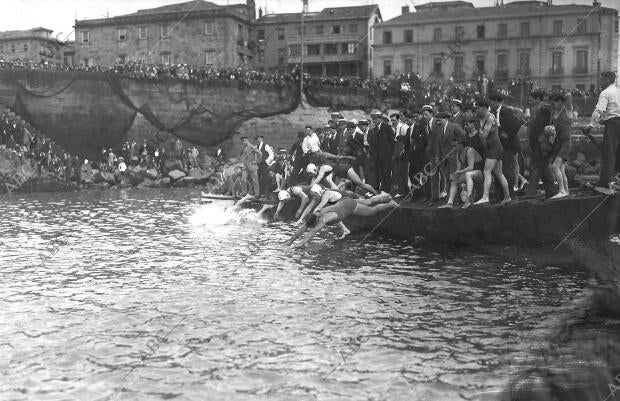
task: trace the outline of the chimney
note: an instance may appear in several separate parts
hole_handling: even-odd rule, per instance
[[[259,7],[258,16],[259,20],[261,17],[262,19],[263,13],[262,7]]]
[[[410,11],[409,6],[403,6],[401,9],[402,14],[405,15],[403,14],[408,14]]]

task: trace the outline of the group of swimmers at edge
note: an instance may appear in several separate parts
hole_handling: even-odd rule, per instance
[[[336,225],[343,231],[338,239],[342,239],[351,233],[342,221],[351,216],[372,216],[386,210],[401,206],[390,195],[384,192],[379,193],[372,187],[361,180],[347,159],[354,159],[347,156],[336,156],[337,162],[333,163],[327,162],[318,166],[312,163],[307,166],[306,171],[311,178],[311,182],[307,185],[295,185],[278,192],[279,201],[273,219],[277,220],[284,206],[296,198],[300,199],[300,204],[295,214],[295,225],[300,227],[285,244],[291,248],[297,248],[306,245],[314,235],[327,225]],[[348,180],[357,187],[368,191],[365,197],[354,192],[343,189],[334,182],[334,177]],[[248,194],[233,205],[229,210],[240,210],[242,205],[254,199],[252,195]],[[260,216],[266,211],[276,206],[265,203],[258,212]],[[319,161],[334,157],[330,154],[325,154],[322,159],[319,154],[315,156]],[[302,235],[309,230],[299,243],[292,245]]]

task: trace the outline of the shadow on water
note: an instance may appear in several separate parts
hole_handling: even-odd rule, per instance
[[[195,191],[134,191],[28,195],[10,200],[0,223],[1,305],[0,352],[9,356],[1,362],[0,399],[145,399],[315,400],[414,400],[528,399],[524,391],[537,384],[535,367],[550,370],[559,355],[574,355],[574,361],[583,361],[577,339],[595,336],[572,318],[582,305],[592,305],[590,291],[591,273],[573,263],[535,257],[537,250],[486,250],[442,246],[421,241],[414,244],[374,235],[361,244],[364,233],[355,233],[343,240],[335,240],[337,231],[322,231],[307,250],[285,253],[281,245],[296,229],[287,223],[266,223],[251,212],[227,213],[225,203],[200,205]],[[569,322],[575,327],[551,353],[549,338],[563,333]],[[606,327],[616,327],[608,318]]]

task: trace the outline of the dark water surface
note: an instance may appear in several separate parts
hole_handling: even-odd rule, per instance
[[[374,235],[360,245],[364,232],[334,243],[334,233],[322,233],[308,250],[286,254],[280,245],[294,230],[288,223],[263,223],[248,211],[238,214],[224,213],[225,202],[199,206],[196,190],[129,191],[23,195],[7,199],[0,207],[0,400],[494,400],[531,347],[544,340],[546,322],[562,316],[564,301],[582,292],[590,274],[574,267],[534,265],[525,251],[519,261],[472,251],[411,244]]]

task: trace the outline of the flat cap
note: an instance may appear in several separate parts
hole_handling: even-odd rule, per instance
[[[381,112],[377,110],[373,110],[370,115],[372,116],[370,117],[381,117],[382,115],[382,113]]]
[[[458,99],[452,99],[452,103],[457,104],[462,106],[462,101]]]
[[[426,111],[433,112],[433,107],[429,105],[425,105],[422,107],[422,111]]]
[[[359,125],[369,125],[370,123],[370,121],[366,119],[362,119],[359,121]]]

